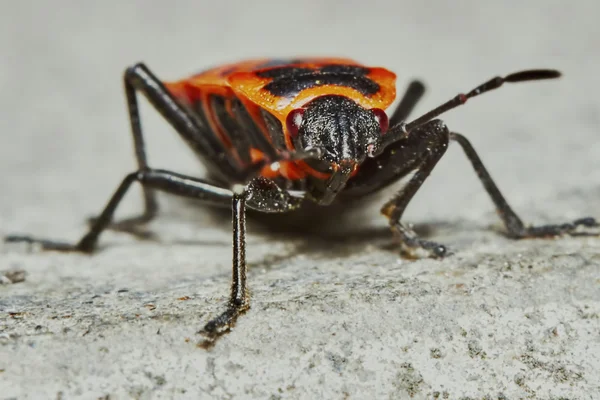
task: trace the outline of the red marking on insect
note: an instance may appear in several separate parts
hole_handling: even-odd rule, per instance
[[[380,126],[380,130],[382,134],[386,133],[389,127],[389,121],[387,115],[384,110],[377,108],[375,108],[371,110],[375,115],[376,118]]]
[[[305,112],[305,109],[295,109],[290,112],[286,118],[286,127],[287,131],[292,138],[296,138],[298,135],[300,127],[302,123],[302,118]]]

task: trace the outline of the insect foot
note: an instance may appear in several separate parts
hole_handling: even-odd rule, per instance
[[[410,258],[416,259],[421,258],[436,258],[441,259],[451,254],[447,246],[435,242],[422,239],[411,229],[400,223],[395,223],[390,226],[395,237],[399,239],[402,253]]]
[[[205,349],[209,349],[213,347],[219,337],[231,330],[240,315],[249,309],[249,301],[245,301],[240,304],[235,304],[231,301],[225,312],[224,312],[217,317],[210,321],[199,331],[197,333],[205,337],[198,343],[198,347]]]
[[[578,236],[596,236],[600,235],[600,224],[593,218],[588,217],[584,218],[581,218],[568,223],[523,227],[519,230],[511,229],[508,234],[511,237],[518,239],[527,238],[547,238],[565,235]],[[586,229],[588,228],[597,228],[595,229]]]

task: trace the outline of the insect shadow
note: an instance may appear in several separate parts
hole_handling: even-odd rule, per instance
[[[274,264],[301,255],[308,255],[317,259],[334,257],[345,258],[357,254],[364,253],[368,247],[400,254],[400,248],[384,218],[377,212],[377,200],[369,199],[339,207],[324,208],[310,205],[286,214],[270,214],[248,211],[247,216],[248,231],[250,235],[269,242],[288,244],[290,250],[282,254],[268,256],[258,264],[254,263],[254,267],[269,268],[270,264]],[[164,200],[183,206],[177,210],[185,209],[185,220],[201,229],[205,226],[222,227],[224,231],[230,229],[231,221],[231,210],[224,208],[213,208],[208,210],[200,204],[191,200],[179,198],[169,198]],[[441,230],[455,229],[459,222],[434,221],[418,224],[413,227],[416,233],[423,237],[431,237]],[[167,242],[171,244],[197,246],[212,245],[216,243],[200,240],[174,239]],[[134,234],[142,240],[154,240],[166,243],[149,227]],[[181,218],[177,211],[164,218]],[[218,242],[224,246],[230,246],[229,242]]]

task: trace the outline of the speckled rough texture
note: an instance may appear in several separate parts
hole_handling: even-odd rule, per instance
[[[309,398],[600,399],[600,238],[513,241],[502,236],[494,210],[460,150],[453,145],[408,209],[406,219],[420,224],[432,239],[451,245],[455,255],[443,260],[401,260],[375,203],[361,217],[349,218],[347,235],[331,230],[342,222],[337,215],[314,219],[313,232],[288,235],[250,220],[248,253],[253,306],[232,331],[208,352],[197,347],[197,329],[223,308],[228,291],[231,259],[228,215],[216,215],[177,199],[161,197],[165,212],[149,228],[155,239],[142,241],[111,231],[102,236],[101,249],[93,256],[41,253],[22,245],[0,246],[0,399]],[[19,232],[75,240],[85,230],[84,218],[98,212],[123,176],[134,167],[120,78],[124,67],[141,59],[168,80],[220,62],[249,57],[307,54],[348,56],[397,71],[400,91],[415,76],[427,80],[429,92],[415,112],[420,113],[496,74],[532,67],[555,67],[566,73],[561,81],[513,85],[476,100],[444,117],[448,124],[471,139],[511,204],[530,223],[560,222],[583,216],[600,216],[600,93],[597,2],[533,2],[457,3],[301,1],[289,5],[274,1],[247,3],[178,1],[176,7],[153,1],[80,3],[66,0],[32,6],[15,2],[3,7],[0,19],[0,168],[0,234]],[[142,107],[152,166],[199,174],[201,168],[164,122],[146,106]],[[139,210],[139,191],[133,191],[119,210],[119,217]]]

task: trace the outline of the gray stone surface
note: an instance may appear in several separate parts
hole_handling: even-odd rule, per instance
[[[166,212],[150,228],[156,240],[141,241],[111,231],[102,237],[102,248],[95,256],[44,254],[18,244],[0,248],[0,399],[306,398],[594,399],[600,396],[600,240],[595,238],[512,241],[501,235],[494,210],[459,149],[453,146],[408,209],[407,220],[424,224],[433,239],[450,244],[456,254],[445,260],[400,260],[375,202],[346,235],[319,228],[342,225],[338,216],[315,219],[312,233],[288,235],[250,221],[249,252],[252,307],[232,332],[208,352],[197,347],[197,330],[223,307],[228,290],[231,258],[228,218],[168,197],[160,197]],[[427,80],[429,92],[415,113],[420,113],[496,74],[532,67],[556,67],[566,74],[559,81],[516,85],[473,101],[444,117],[451,127],[469,136],[512,205],[531,223],[561,222],[585,215],[600,216],[600,92],[597,6],[595,2],[507,2],[484,5],[474,1],[452,3],[350,2],[263,2],[259,4],[186,1],[172,3],[142,0],[128,3],[59,1],[29,5],[16,2],[3,6],[0,21],[0,167],[0,234],[23,232],[74,240],[85,230],[84,218],[99,211],[124,174],[134,168],[120,78],[124,66],[143,59],[162,77],[175,78],[219,62],[264,55],[340,54],[397,71],[400,90],[415,76]],[[151,109],[143,107],[152,165],[191,173],[202,173],[195,160]],[[120,217],[137,211],[140,198],[136,190],[119,209]]]

